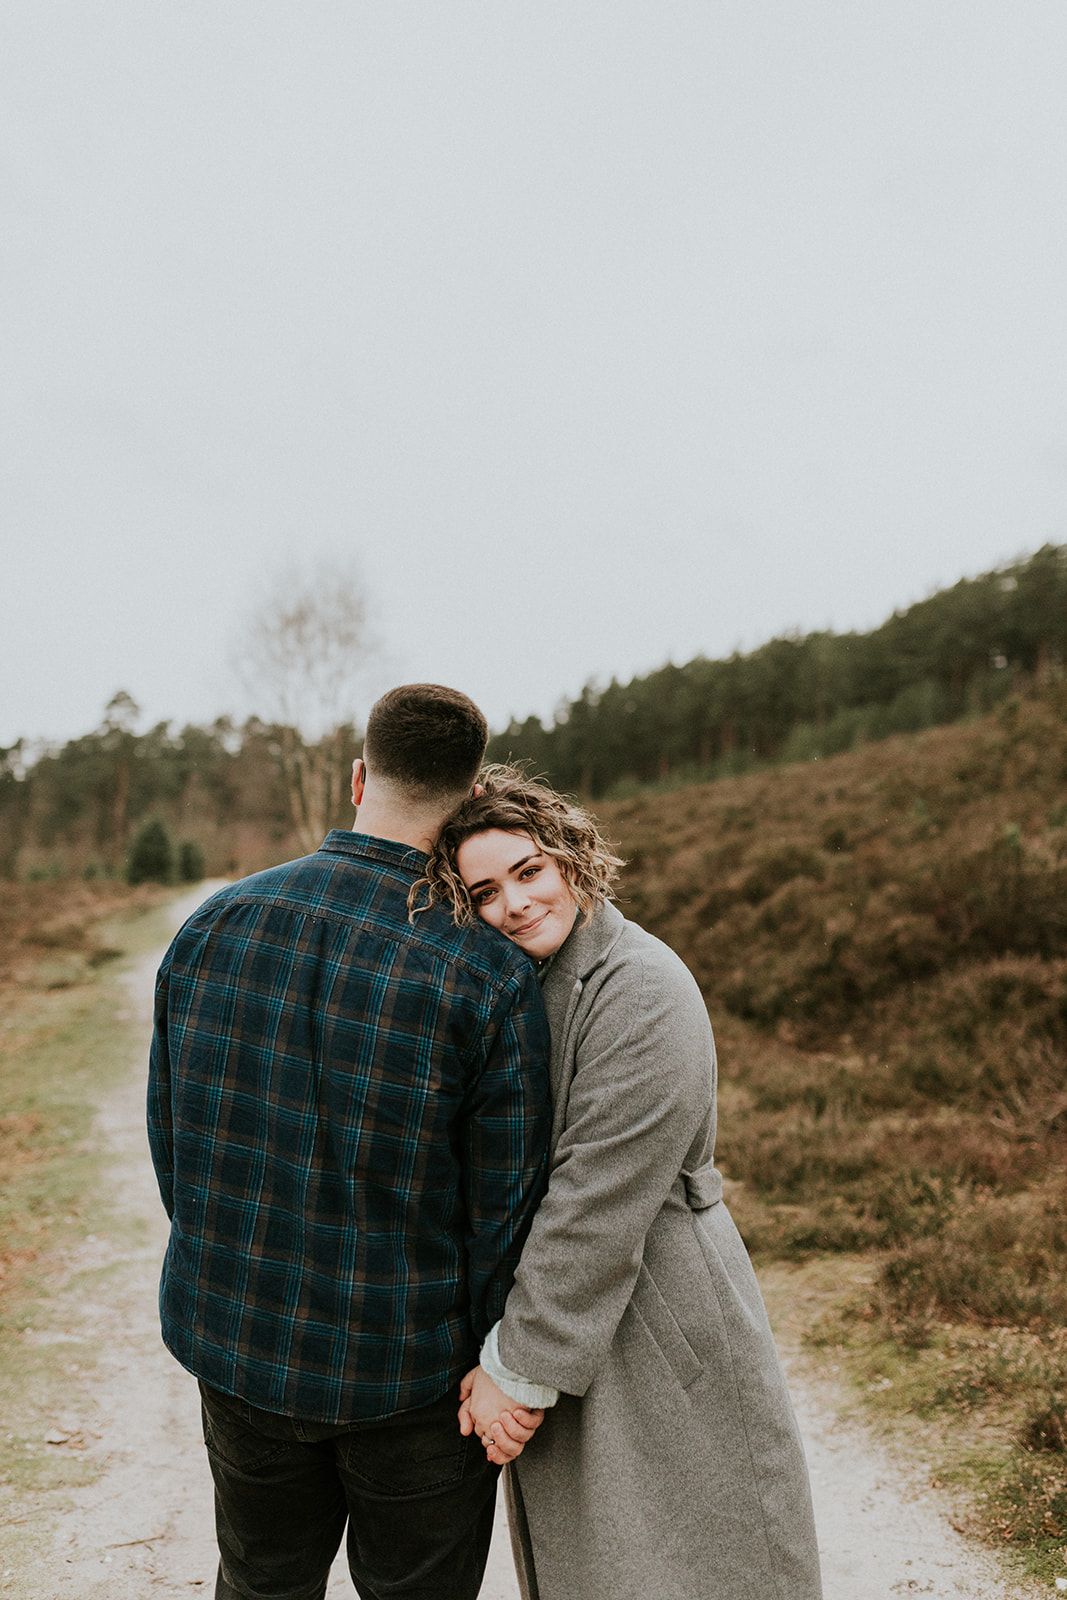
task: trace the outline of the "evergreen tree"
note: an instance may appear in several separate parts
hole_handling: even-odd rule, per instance
[[[158,819],[152,819],[144,824],[135,836],[128,856],[126,874],[128,883],[135,885],[148,881],[167,883],[173,882],[175,866],[175,854],[171,837],[164,823]]]

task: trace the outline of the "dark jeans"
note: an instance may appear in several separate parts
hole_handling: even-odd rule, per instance
[[[200,1384],[204,1431],[215,1487],[216,1525],[220,1554],[215,1600],[322,1600],[332,1562],[348,1523],[347,1552],[352,1576],[362,1600],[474,1600],[482,1583],[492,1529],[498,1469],[489,1464],[476,1435],[463,1440],[457,1425],[457,1396],[450,1394],[431,1405],[375,1422],[334,1426],[300,1421],[260,1410]]]

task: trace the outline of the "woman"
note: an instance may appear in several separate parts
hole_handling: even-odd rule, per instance
[[[806,1467],[782,1371],[750,1261],[722,1200],[722,1181],[712,1162],[715,1125],[715,1056],[706,1008],[689,970],[667,946],[624,918],[608,897],[619,865],[586,813],[514,769],[495,767],[445,827],[427,874],[430,898],[449,901],[460,921],[478,914],[543,965],[543,989],[552,1031],[553,1132],[551,1181],[532,1226],[502,1318],[490,1335],[461,1422],[477,1428],[495,1460],[515,1451],[508,1439],[530,1439],[507,1473],[509,1517],[523,1595],[534,1600],[819,1600],[821,1586]],[[515,1403],[549,1404],[559,1398],[536,1434],[501,1411]]]

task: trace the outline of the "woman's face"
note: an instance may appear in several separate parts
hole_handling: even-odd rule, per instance
[[[536,960],[543,960],[559,949],[573,928],[577,905],[570,887],[553,857],[544,853],[530,835],[489,828],[466,838],[457,850],[456,865],[479,917],[505,934]]]

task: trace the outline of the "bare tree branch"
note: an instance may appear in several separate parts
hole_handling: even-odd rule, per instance
[[[249,616],[236,661],[238,673],[267,721],[275,725],[277,756],[285,780],[293,822],[304,848],[313,849],[344,812],[349,765],[358,736],[361,689],[379,648],[369,622],[365,590],[352,563],[323,562],[301,573],[291,570],[279,574]]]

